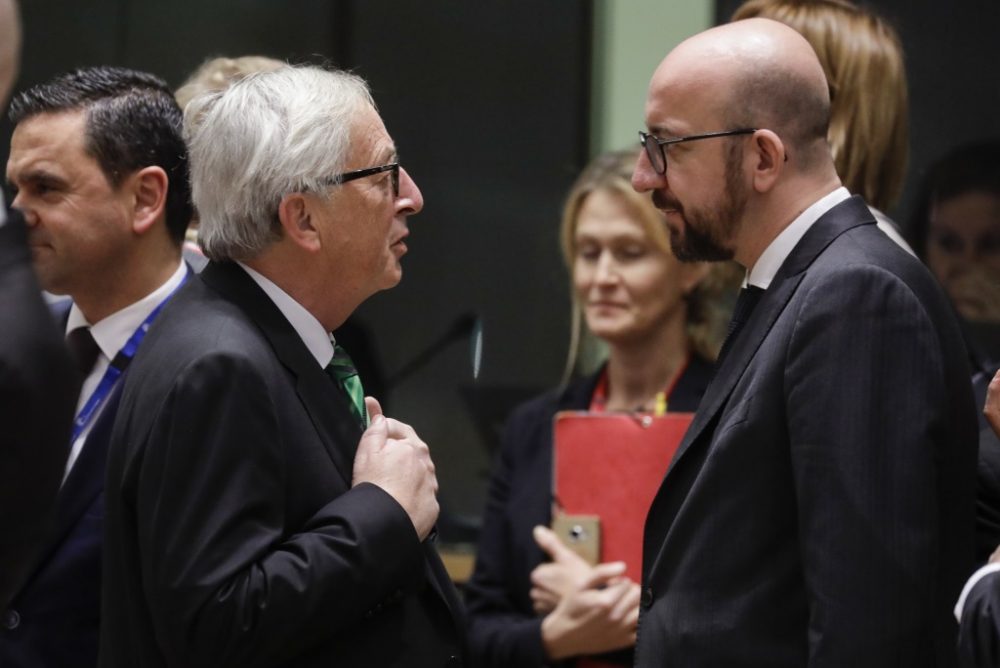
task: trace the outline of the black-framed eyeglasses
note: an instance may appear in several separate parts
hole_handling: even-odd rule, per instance
[[[662,175],[666,173],[667,165],[665,146],[680,143],[713,138],[747,134],[751,134],[757,131],[757,128],[742,128],[738,129],[706,133],[674,138],[662,139],[640,130],[639,137],[650,163],[658,174]]]
[[[324,183],[329,186],[338,185],[354,180],[389,171],[391,172],[391,183],[394,197],[398,197],[399,193],[399,172],[400,166],[398,162],[351,171],[327,178]]]

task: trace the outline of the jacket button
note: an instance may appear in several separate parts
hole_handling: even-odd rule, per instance
[[[19,627],[21,619],[19,614],[16,610],[10,609],[4,612],[2,623],[7,630],[13,630]]]
[[[644,587],[641,592],[640,601],[640,606],[645,609],[650,608],[653,602],[653,591],[651,587]]]

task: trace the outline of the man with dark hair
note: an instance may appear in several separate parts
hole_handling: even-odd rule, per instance
[[[79,384],[67,353],[46,306],[30,263],[24,221],[16,210],[8,210],[0,194],[0,313],[4,314],[0,339],[0,466],[0,610],[5,607],[45,537],[66,458],[72,413]],[[11,0],[0,0],[0,109],[4,105],[17,70],[20,35],[16,3]],[[8,627],[12,621],[4,616],[0,623]]]
[[[715,28],[686,40],[667,56],[653,75],[646,103],[646,130],[632,182],[663,211],[676,255],[690,260],[733,258],[748,270],[715,376],[649,510],[645,528],[637,665],[816,667],[950,666],[955,664],[956,624],[949,614],[972,562],[976,448],[976,420],[961,334],[944,294],[924,266],[878,230],[866,203],[841,187],[827,141],[828,85],[814,51],[796,31],[772,20],[751,19]]]
[[[17,193],[13,203],[25,215],[34,266],[45,290],[73,298],[64,322],[71,350],[85,379],[78,400],[70,451],[57,506],[57,524],[31,573],[4,614],[5,628],[0,636],[0,666],[92,666],[96,664],[100,605],[105,465],[109,435],[117,414],[121,379],[151,323],[188,274],[180,255],[180,244],[191,215],[186,153],[181,134],[181,113],[165,83],[153,75],[119,68],[100,67],[70,72],[18,95],[11,105],[10,117],[15,124],[6,177]]]

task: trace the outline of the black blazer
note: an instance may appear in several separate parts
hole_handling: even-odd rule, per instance
[[[573,383],[561,391],[551,391],[517,408],[507,423],[497,460],[494,464],[474,572],[466,588],[470,650],[478,666],[542,666],[546,661],[541,641],[541,618],[534,613],[530,595],[530,573],[547,558],[531,537],[533,526],[551,524],[552,494],[552,427],[555,413],[565,410],[585,410],[589,407],[600,373]],[[694,412],[713,374],[713,364],[694,356],[669,398],[670,411]]]
[[[947,299],[927,270],[879,231],[862,199],[854,196],[819,218],[786,260],[719,369],[651,507],[645,527],[643,589],[637,647],[637,666],[661,666],[674,658],[685,667],[953,666],[957,627],[950,611],[972,566],[976,438],[976,421],[963,342]]]
[[[129,371],[109,452],[101,652],[101,666],[441,666],[461,663],[462,638],[457,597],[432,546],[420,543],[406,512],[388,494],[370,483],[351,488],[352,462],[361,433],[344,394],[323,371],[278,309],[237,264],[210,264],[199,277],[191,278],[155,323]]]
[[[996,668],[1000,663],[1000,572],[993,572],[982,577],[970,591],[967,597],[962,611],[959,638],[959,652],[962,666],[966,668]]]
[[[64,470],[73,413],[80,382],[60,336],[41,295],[41,291],[31,266],[24,222],[18,211],[8,210],[6,223],[0,226],[0,353],[0,477],[0,533],[3,537],[0,547],[0,607],[5,607],[29,569],[51,528],[50,515]],[[5,614],[0,624],[4,629],[16,625],[16,619]]]

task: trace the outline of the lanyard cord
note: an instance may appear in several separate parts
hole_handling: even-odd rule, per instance
[[[130,363],[150,326],[161,310],[187,280],[188,276],[187,271],[181,281],[150,313],[133,333],[119,352],[115,355],[97,386],[85,403],[74,421],[71,442],[74,443],[87,428],[123,373]]]

